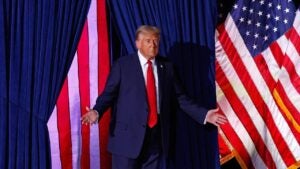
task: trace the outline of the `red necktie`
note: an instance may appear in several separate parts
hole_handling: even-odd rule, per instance
[[[147,90],[147,94],[149,110],[148,117],[148,126],[151,128],[155,126],[157,122],[157,108],[156,93],[155,80],[153,72],[152,63],[149,59],[147,63],[148,64],[147,75],[147,82],[146,86]]]

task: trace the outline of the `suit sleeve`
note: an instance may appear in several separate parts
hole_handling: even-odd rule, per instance
[[[117,97],[119,92],[120,80],[120,65],[118,61],[116,61],[111,70],[107,81],[105,86],[104,90],[101,95],[97,98],[95,106],[92,108],[95,110],[99,113],[99,117],[101,118],[106,110],[112,105]]]
[[[204,124],[205,120],[208,110],[205,108],[196,103],[195,101],[186,95],[181,83],[175,70],[172,65],[172,72],[174,88],[178,103],[180,108],[192,118],[197,122],[200,124]]]

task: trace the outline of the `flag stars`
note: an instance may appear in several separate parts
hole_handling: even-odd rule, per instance
[[[258,48],[257,47],[257,45],[255,44],[251,47],[254,49]]]
[[[253,22],[249,19],[247,22],[248,25],[251,25],[252,23]]]
[[[242,17],[239,19],[242,24],[244,22],[244,18]]]
[[[264,4],[264,0],[262,0],[259,2],[262,6]]]
[[[291,7],[292,4],[284,3],[280,3],[279,1],[261,0],[249,0],[241,2],[235,4],[233,9],[238,9],[231,12],[233,18],[235,23],[239,30],[240,34],[245,42],[247,47],[252,54],[256,55],[267,47],[271,43],[283,34],[291,26],[293,21],[289,19],[294,16],[295,9]],[[295,1],[291,0],[292,3]]]
[[[281,5],[278,4],[276,8],[279,10],[281,10]]]
[[[284,13],[289,13],[290,11],[289,7],[288,9],[287,7],[284,11],[286,12]]]
[[[233,8],[236,9],[238,8],[238,5],[236,4],[234,4]]]
[[[272,3],[268,3],[268,7],[271,8],[272,7]]]

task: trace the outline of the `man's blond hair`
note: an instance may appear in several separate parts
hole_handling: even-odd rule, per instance
[[[135,38],[136,40],[138,39],[140,34],[147,34],[151,33],[149,34],[154,34],[155,36],[160,37],[160,29],[154,26],[148,25],[141,25],[137,30],[135,34]]]

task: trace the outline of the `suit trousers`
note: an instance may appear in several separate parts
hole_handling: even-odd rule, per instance
[[[147,127],[146,132],[146,133],[143,145],[140,155],[135,159],[133,159],[115,154],[112,154],[112,169],[163,169],[164,167],[164,158],[162,154],[161,137],[161,131],[160,122],[159,122],[152,128]]]

